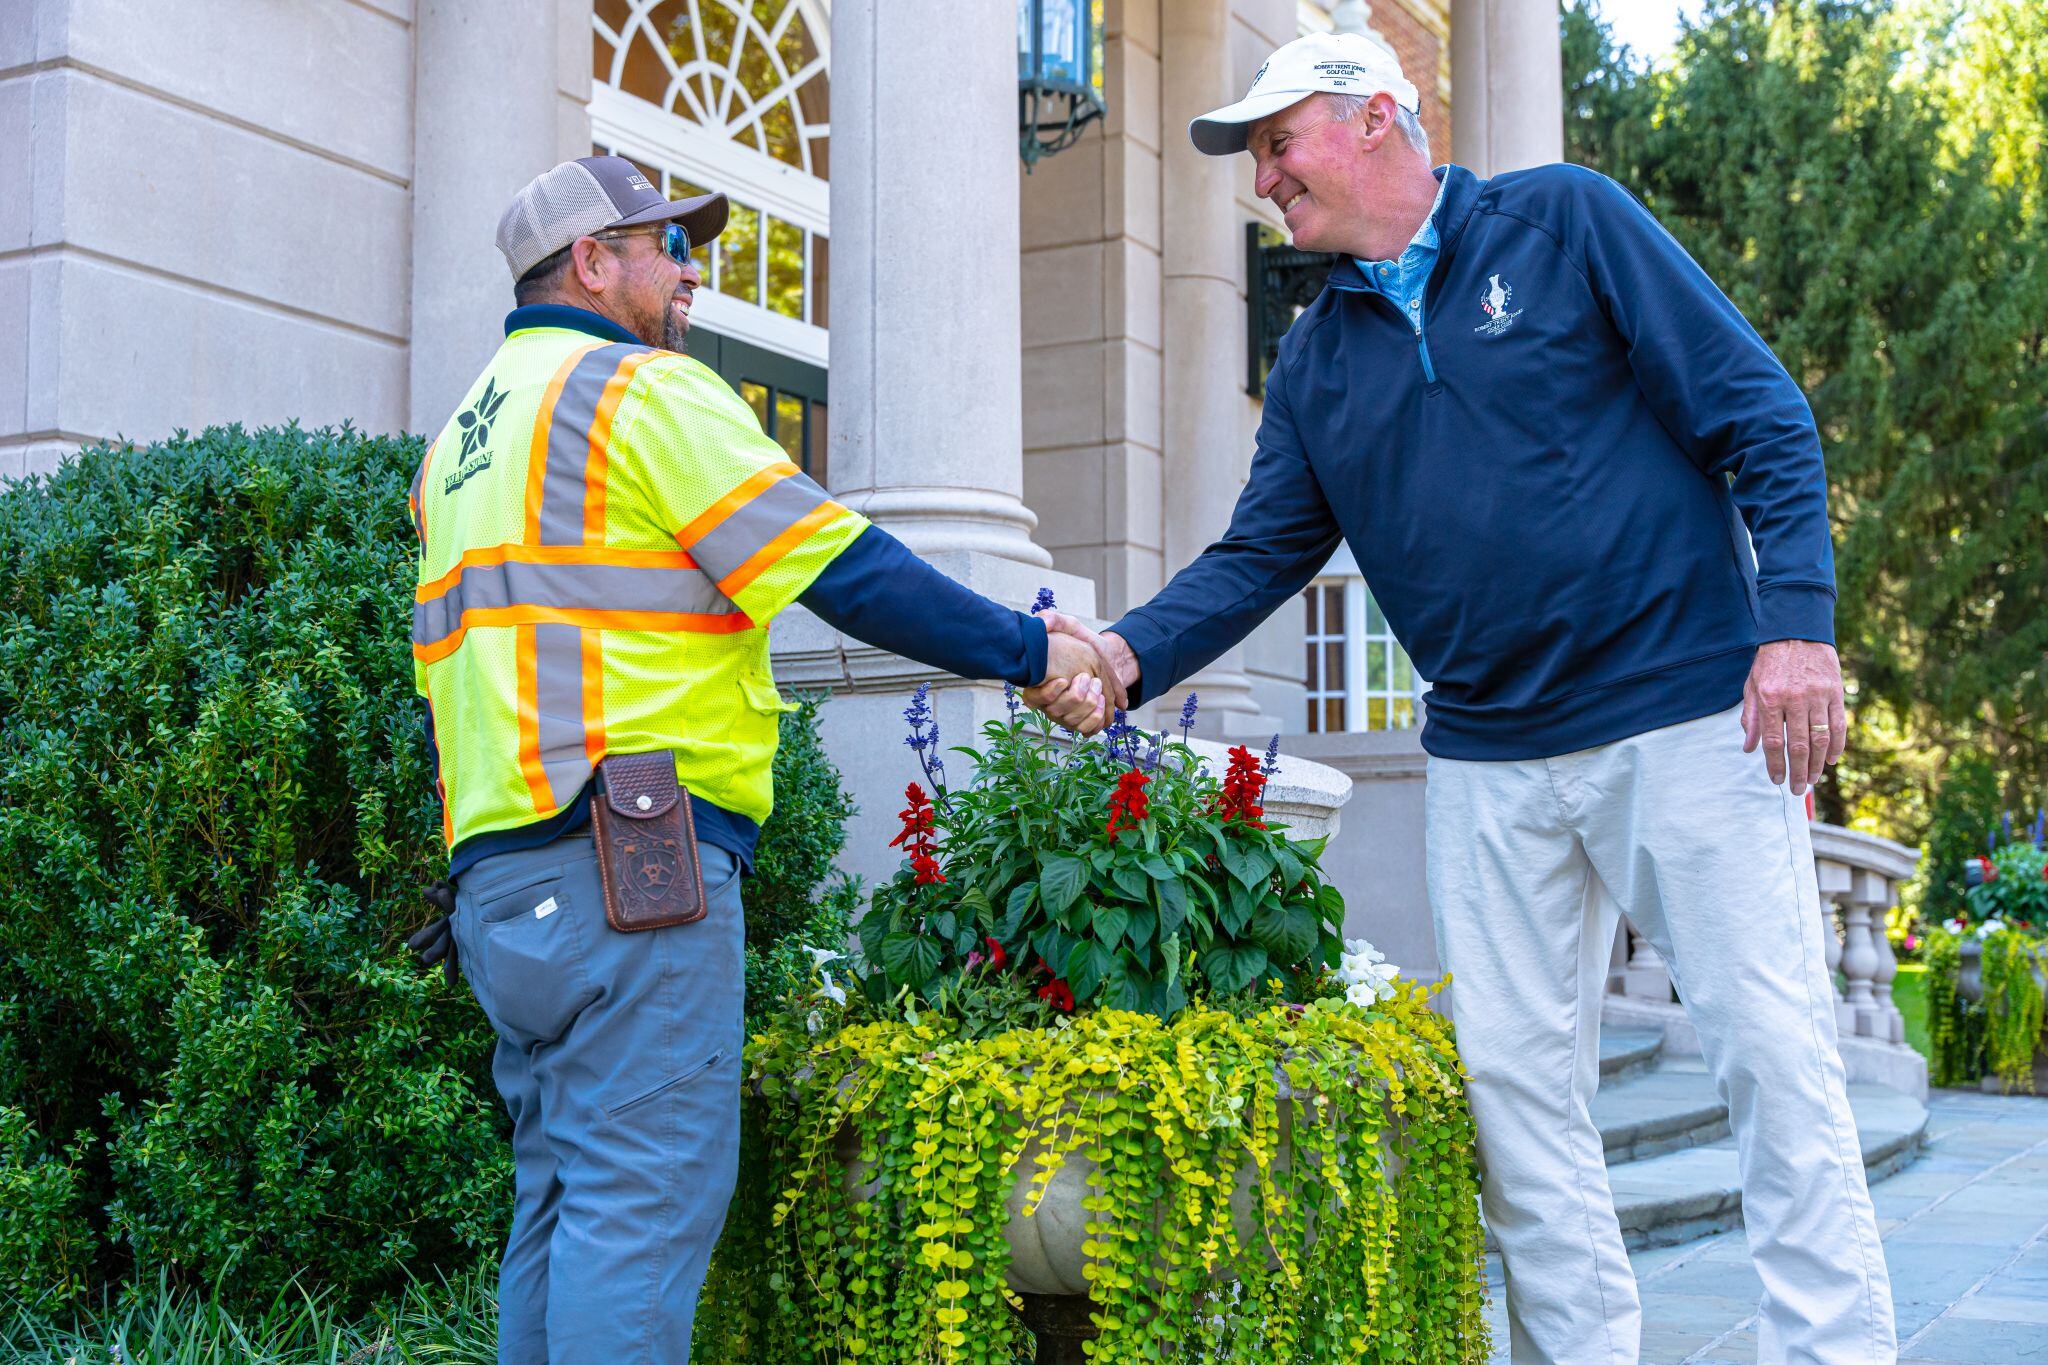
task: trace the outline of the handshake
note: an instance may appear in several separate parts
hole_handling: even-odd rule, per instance
[[[1046,608],[1034,613],[1046,626],[1048,633],[1047,672],[1039,683],[1022,691],[1023,701],[1055,722],[1085,735],[1093,735],[1109,723],[1114,713],[1128,707],[1128,690],[1137,680],[1139,672],[1136,656],[1122,638],[1112,632],[1096,633],[1075,617]]]

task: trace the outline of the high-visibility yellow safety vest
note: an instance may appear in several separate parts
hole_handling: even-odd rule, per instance
[[[571,803],[605,754],[674,750],[681,782],[697,796],[759,822],[768,816],[780,700],[771,676],[767,627],[868,524],[801,473],[763,432],[752,410],[713,372],[689,357],[636,344],[610,344],[568,328],[536,327],[512,333],[427,452],[409,495],[421,548],[412,635],[416,683],[429,704],[437,740],[447,843],[544,819]]]

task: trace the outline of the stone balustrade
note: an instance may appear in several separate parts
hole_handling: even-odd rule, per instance
[[[1898,886],[1917,869],[1918,851],[1882,838],[1816,821],[1810,827],[1817,887],[1815,912],[1822,917],[1828,965],[1836,981],[1835,1013],[1840,1046],[1850,1081],[1876,1081],[1924,1098],[1927,1086],[1925,1060],[1905,1044],[1903,1018],[1890,996],[1898,968],[1886,931],[1886,913],[1898,900]],[[1607,1019],[1617,1023],[1667,1022],[1667,1050],[1695,1051],[1696,1044],[1676,1002],[1669,975],[1658,952],[1624,921],[1618,933],[1609,969]]]

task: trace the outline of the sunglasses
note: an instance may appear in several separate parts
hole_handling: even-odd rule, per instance
[[[595,239],[640,235],[651,230],[657,233],[659,248],[669,257],[680,265],[689,263],[692,245],[687,229],[680,223],[671,221],[657,226],[652,229],[634,228],[603,231],[590,235]]]

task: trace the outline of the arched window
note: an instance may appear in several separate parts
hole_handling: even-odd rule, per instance
[[[823,367],[826,362],[827,284],[829,273],[829,10],[824,0],[594,0],[592,117],[594,149],[629,157],[672,197],[716,187],[732,200],[731,222],[715,246],[700,257],[708,283],[692,312],[696,320],[718,335]]]

